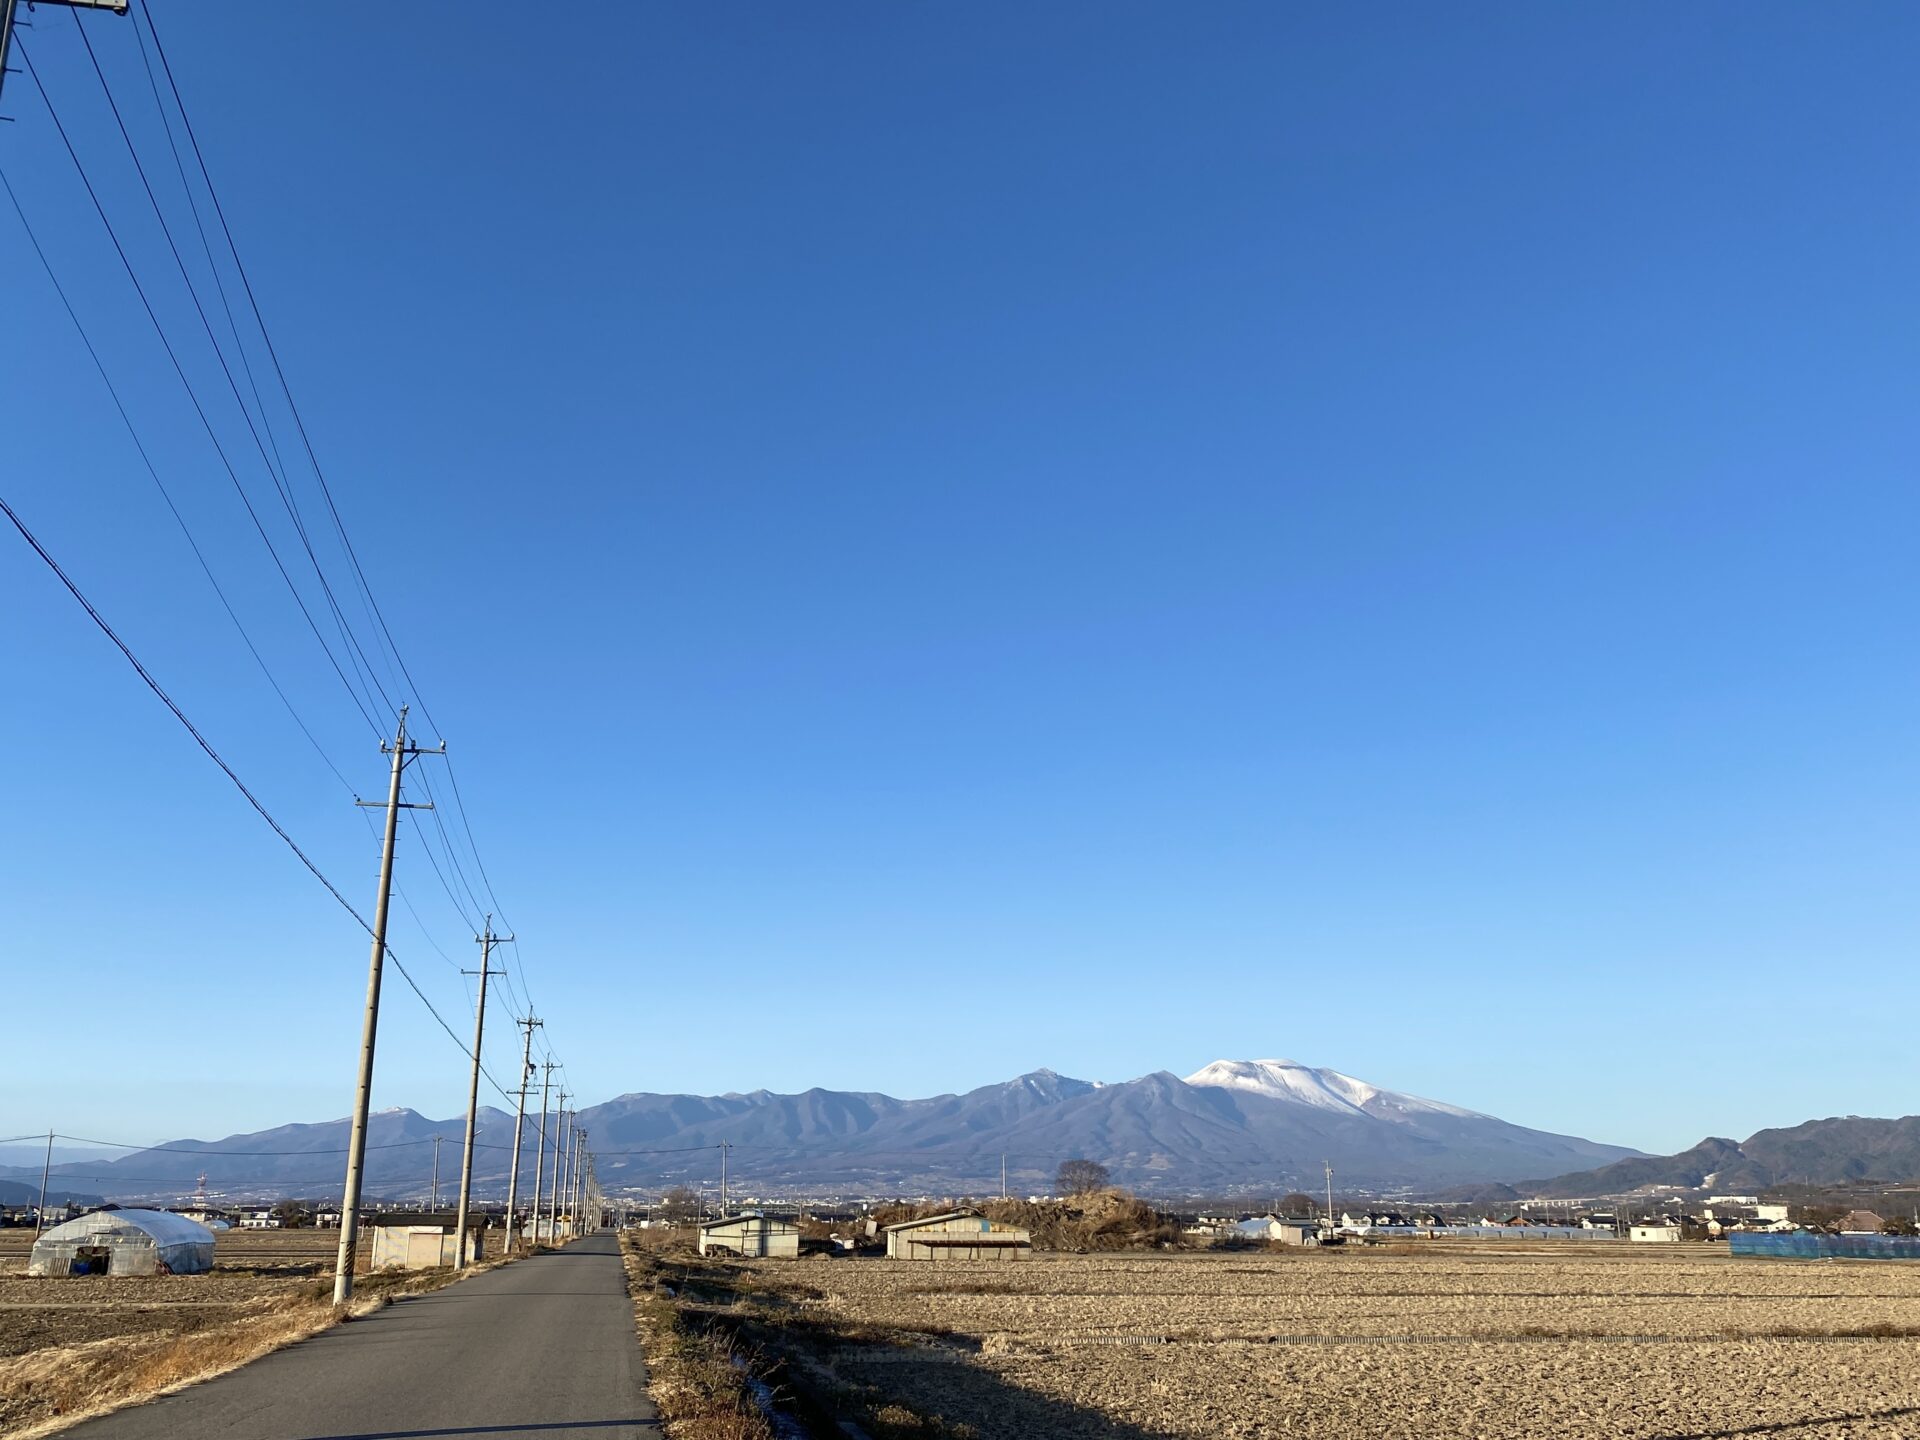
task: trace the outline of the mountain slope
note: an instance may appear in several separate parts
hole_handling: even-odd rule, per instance
[[[1564,1198],[1625,1194],[1646,1185],[1677,1188],[1712,1188],[1724,1192],[1749,1192],[1787,1183],[1838,1185],[1870,1178],[1893,1181],[1920,1179],[1920,1115],[1889,1119],[1848,1116],[1813,1120],[1791,1127],[1762,1129],[1742,1143],[1711,1136],[1685,1151],[1665,1157],[1634,1157],[1602,1167],[1538,1180],[1516,1182],[1512,1189],[1522,1195]]]
[[[1342,1187],[1378,1189],[1485,1182],[1612,1162],[1635,1151],[1522,1127],[1482,1114],[1286,1061],[1220,1061],[1185,1079],[1163,1071],[1118,1084],[1097,1084],[1042,1070],[964,1093],[905,1100],[878,1093],[814,1089],[796,1094],[630,1094],[581,1110],[604,1185],[654,1191],[679,1183],[712,1184],[725,1144],[730,1174],[748,1188],[870,1194],[979,1192],[998,1187],[1003,1160],[1010,1183],[1025,1191],[1047,1189],[1061,1160],[1083,1157],[1106,1163],[1119,1183],[1159,1192],[1317,1186],[1330,1162]],[[187,1195],[203,1171],[213,1193],[335,1193],[344,1172],[347,1121],[338,1120],[207,1141],[180,1141],[113,1161],[70,1167],[74,1177],[128,1198]],[[425,1193],[435,1134],[445,1135],[440,1174],[443,1197],[457,1182],[463,1120],[441,1121],[398,1108],[371,1117],[367,1170],[368,1195],[407,1198]],[[481,1114],[474,1169],[479,1194],[504,1195],[514,1117],[490,1108]],[[535,1126],[529,1117],[522,1171],[532,1171]]]

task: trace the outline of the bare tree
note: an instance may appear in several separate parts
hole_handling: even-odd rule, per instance
[[[1314,1198],[1302,1192],[1290,1192],[1280,1199],[1280,1213],[1291,1216],[1309,1216],[1316,1213],[1318,1205]]]
[[[686,1223],[697,1217],[699,1198],[695,1191],[685,1186],[679,1186],[668,1190],[663,1196],[660,1210],[661,1218],[674,1223]]]
[[[1056,1177],[1056,1187],[1060,1193],[1071,1196],[1083,1195],[1106,1187],[1111,1176],[1107,1167],[1089,1159],[1077,1158],[1061,1162]]]

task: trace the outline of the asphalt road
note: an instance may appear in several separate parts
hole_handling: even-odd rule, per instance
[[[417,1440],[482,1436],[500,1440],[659,1440],[659,1423],[645,1392],[645,1376],[615,1235],[605,1234],[386,1307],[172,1396],[82,1424],[62,1434],[77,1440]]]

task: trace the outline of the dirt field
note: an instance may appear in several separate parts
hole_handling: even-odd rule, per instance
[[[1774,1435],[1810,1440],[1920,1436],[1920,1265],[1736,1260],[1704,1246],[1670,1250],[1595,1245],[1538,1250],[1047,1256],[1008,1266],[845,1260],[738,1264],[736,1311],[764,1316],[753,1335],[791,1338],[796,1378],[864,1397],[863,1413],[892,1418],[900,1435],[1160,1440],[1299,1435],[1338,1440],[1472,1436],[1482,1440],[1695,1440]]]
[[[24,1275],[31,1230],[0,1231],[0,1437],[30,1434],[92,1409],[234,1365],[334,1322],[330,1281],[338,1231],[231,1231],[218,1234],[214,1272],[193,1276],[31,1277]],[[365,1303],[377,1303],[390,1294],[445,1283],[448,1271],[364,1275],[356,1286]]]

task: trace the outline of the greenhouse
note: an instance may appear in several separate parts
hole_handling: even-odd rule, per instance
[[[147,1209],[115,1209],[90,1213],[44,1231],[33,1244],[28,1274],[38,1276],[192,1274],[212,1269],[215,1243],[213,1232],[205,1225],[170,1212]]]

